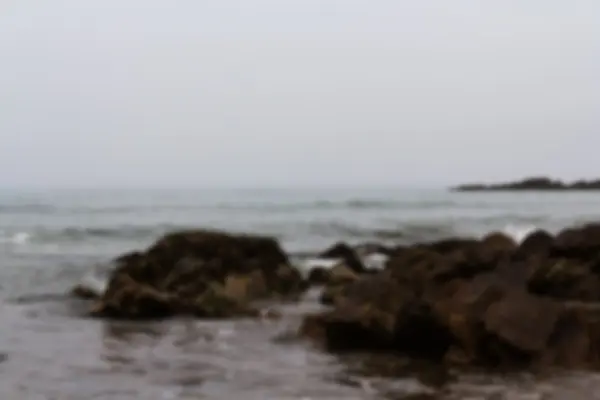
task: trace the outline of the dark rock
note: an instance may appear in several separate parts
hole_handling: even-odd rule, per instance
[[[132,252],[126,253],[116,258],[114,261],[117,264],[125,264],[134,262],[138,261],[143,257],[142,253],[138,252],[139,251],[136,251]]]
[[[437,253],[444,254],[452,253],[458,251],[464,251],[472,249],[480,245],[480,243],[478,240],[469,238],[452,238],[448,239],[444,239],[429,243],[417,245],[417,247],[422,247]]]
[[[344,243],[336,243],[336,244],[319,255],[319,257],[323,258],[327,258],[340,259],[346,265],[355,272],[359,273],[363,272],[365,268],[360,258],[355,250],[351,247]]]
[[[355,272],[355,271],[345,264],[341,263],[333,267],[329,272],[329,279],[328,284],[333,286],[342,284],[346,284],[357,280],[360,275]]]
[[[271,280],[267,281],[267,290],[263,294],[254,296],[253,298],[260,298],[271,297],[297,299],[303,292],[309,288],[308,282],[304,280],[300,271],[289,264],[281,264],[275,271],[274,277]]]
[[[549,233],[543,230],[536,230],[528,235],[522,242],[519,246],[518,250],[518,254],[526,257],[535,254],[548,254],[554,244],[554,237]]]
[[[559,365],[572,368],[597,368],[600,363],[600,349],[597,345],[600,334],[600,303],[567,302],[565,305],[565,311],[562,315],[550,339],[549,346],[552,349],[544,355],[545,359],[543,364],[550,365]]]
[[[509,254],[516,250],[518,246],[514,239],[502,233],[496,232],[489,234],[483,238],[479,246],[483,248],[487,251],[497,254]]]
[[[462,362],[492,366],[531,366],[541,361],[546,353],[551,350],[548,344],[564,311],[562,304],[557,301],[532,295],[522,288],[503,283],[503,279],[493,273],[476,278],[472,281],[463,283],[451,298],[443,303],[439,302],[436,311],[441,319],[448,327],[453,339],[453,350],[446,354],[446,362],[455,362],[457,353],[461,354]]]
[[[588,265],[572,259],[562,258],[558,259],[546,259],[539,262],[528,281],[529,290],[533,293],[565,300],[596,301],[600,300],[600,277],[592,273]]]
[[[326,286],[321,293],[319,298],[319,302],[324,305],[332,305],[336,303],[336,299],[340,296],[343,290],[344,286],[342,285],[338,285],[336,286]]]
[[[591,223],[582,226],[564,229],[556,236],[552,250],[552,255],[560,257],[567,257],[582,260],[589,260],[597,257],[600,253],[600,223]]]
[[[523,243],[518,252],[519,257],[526,260],[532,270],[528,282],[529,290],[533,293],[564,300],[595,301],[600,300],[600,224],[596,223],[564,229],[553,239],[543,232],[534,234]]]
[[[310,270],[307,281],[311,285],[324,285],[328,283],[330,279],[331,272],[329,269],[321,267],[315,267]]]
[[[100,294],[92,288],[81,284],[78,284],[71,289],[70,294],[74,297],[86,300],[94,300],[99,298]]]
[[[506,242],[499,236],[489,237],[485,242],[463,239],[455,239],[436,242],[431,244],[417,245],[398,253],[388,261],[386,268],[393,271],[393,276],[401,281],[408,282],[416,288],[421,288],[433,284],[442,284],[458,278],[465,279],[486,271],[493,270],[501,260],[507,257],[510,252],[506,249],[510,242]]]
[[[344,264],[338,264],[329,271],[329,278],[323,291],[320,297],[320,302],[325,305],[336,304],[336,299],[343,291],[346,286],[360,279],[360,277],[365,274],[360,275],[356,273]]]
[[[364,277],[344,288],[343,293],[338,296],[334,310],[318,317],[311,317],[302,331],[310,336],[320,339],[327,349],[334,351],[347,351],[368,350],[372,351],[403,350],[408,353],[418,353],[423,354],[444,352],[439,348],[445,346],[447,336],[446,332],[437,330],[437,324],[426,305],[415,298],[409,289],[391,279],[389,273],[381,273],[381,275]]]
[[[322,342],[329,351],[351,351],[396,352],[414,357],[442,362],[495,367],[500,366],[526,367],[548,362],[548,354],[555,353],[565,357],[565,352],[552,344],[561,342],[554,338],[560,331],[563,337],[567,337],[568,330],[575,331],[574,335],[582,336],[582,344],[589,336],[582,321],[569,321],[564,305],[555,300],[539,297],[520,288],[515,288],[502,284],[502,279],[492,274],[470,281],[458,282],[451,295],[439,293],[420,296],[411,293],[410,287],[400,285],[390,280],[377,281],[377,291],[372,289],[359,291],[360,295],[352,294],[351,287],[360,283],[364,278],[347,287],[332,311],[308,319],[302,329],[302,333]],[[560,357],[552,355],[552,363],[560,362]]]
[[[94,307],[90,313],[94,316],[101,316],[115,318],[125,318],[146,319],[163,318],[174,314],[178,308],[182,307],[178,300],[177,296],[162,292],[150,286],[137,282],[127,275],[120,275],[114,279],[114,281],[107,292]]]
[[[93,315],[104,317],[140,319],[145,318],[162,318],[180,314],[187,314],[208,318],[218,318],[236,316],[258,315],[257,311],[248,305],[250,301],[267,298],[295,296],[302,292],[306,286],[298,270],[290,266],[287,257],[274,239],[265,237],[229,234],[210,231],[187,231],[173,233],[165,236],[143,253],[131,253],[119,258],[117,266],[111,275],[107,290],[94,307]]]
[[[541,353],[545,350],[548,341],[563,310],[561,304],[550,299],[535,296],[522,290],[507,290],[499,301],[492,303],[483,316],[484,327],[487,333],[496,335],[497,339],[512,347],[517,351],[534,356]]]
[[[256,317],[260,316],[260,311],[246,304],[246,299],[235,298],[227,294],[225,289],[217,284],[213,284],[199,296],[195,300],[191,305],[191,310],[192,315],[203,318],[224,318],[236,316],[247,316]]]

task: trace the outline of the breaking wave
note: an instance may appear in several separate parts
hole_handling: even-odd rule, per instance
[[[530,234],[538,229],[535,225],[528,224],[524,225],[513,224],[509,224],[501,231],[511,237],[518,243],[520,243]]]
[[[537,225],[526,222],[503,224],[485,225],[468,230],[461,229],[451,222],[443,223],[407,223],[394,226],[362,226],[349,223],[333,221],[308,222],[303,223],[288,223],[272,224],[256,226],[256,229],[245,229],[245,233],[252,233],[270,235],[283,241],[292,240],[301,240],[305,238],[321,238],[326,241],[335,240],[379,241],[403,244],[442,239],[453,236],[482,236],[493,231],[500,231],[512,237],[520,243],[529,233],[537,229]],[[164,224],[143,226],[130,225],[109,227],[65,227],[55,230],[44,228],[36,229],[29,231],[18,231],[12,232],[0,231],[0,244],[23,245],[34,243],[53,243],[107,240],[154,240],[165,234],[173,231],[193,229],[206,226]],[[235,230],[224,229],[234,232]]]
[[[73,242],[80,242],[88,240],[129,240],[157,238],[162,235],[168,232],[178,230],[189,229],[191,226],[183,226],[164,224],[151,226],[138,226],[130,225],[126,226],[104,227],[67,227],[56,229],[50,229],[44,228],[34,229],[28,232],[22,231],[9,232],[5,231],[0,231],[0,244],[24,245],[32,243],[50,243]]]

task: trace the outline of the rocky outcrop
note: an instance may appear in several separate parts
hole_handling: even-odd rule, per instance
[[[512,239],[501,234],[492,234],[481,240],[453,239],[405,247],[394,252],[384,271],[374,275],[364,275],[345,285],[333,297],[331,310],[305,317],[301,332],[329,350],[339,352],[355,351],[390,352],[452,365],[523,368],[550,365],[573,367],[600,367],[600,281],[600,225],[587,225],[565,230],[555,237],[541,231],[533,233],[518,246]]]
[[[570,183],[565,182],[547,177],[531,177],[518,181],[494,184],[484,184],[480,183],[459,185],[450,189],[454,191],[517,191],[521,190],[540,191],[553,191],[576,190],[600,190],[600,180],[594,180],[588,181],[582,180]]]
[[[162,318],[183,314],[207,318],[217,318],[259,314],[250,304],[253,300],[294,296],[302,292],[305,284],[298,270],[291,266],[287,257],[275,240],[267,237],[228,234],[220,232],[199,230],[172,233],[165,236],[144,252],[126,254],[116,259],[116,267],[112,273],[106,291],[95,304],[92,314],[101,317],[137,319]]]

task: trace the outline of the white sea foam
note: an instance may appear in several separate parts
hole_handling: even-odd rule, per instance
[[[106,279],[93,274],[88,274],[80,281],[80,286],[88,289],[99,296],[102,296],[107,289],[108,283]]]
[[[513,224],[508,224],[501,230],[506,234],[513,238],[517,243],[521,243],[527,236],[533,232],[538,229],[535,225],[529,224],[525,225]]]
[[[380,253],[372,253],[363,257],[362,260],[365,266],[370,269],[384,269],[385,265],[389,258],[387,255]]]
[[[299,269],[305,272],[317,267],[325,268],[327,269],[332,268],[342,260],[335,258],[321,258],[315,257],[317,258],[312,258],[300,261],[297,265]]]
[[[28,232],[7,233],[3,231],[0,231],[0,243],[5,243],[18,245],[22,245],[27,243],[31,240],[31,236]]]

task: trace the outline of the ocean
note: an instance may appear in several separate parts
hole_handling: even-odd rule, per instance
[[[282,304],[283,319],[276,321],[237,320],[216,322],[181,319],[156,323],[131,323],[93,320],[85,317],[85,303],[66,295],[72,286],[82,281],[95,282],[101,288],[108,261],[123,252],[145,248],[165,233],[176,229],[199,227],[273,235],[300,266],[335,242],[402,244],[454,236],[481,236],[492,231],[504,231],[519,240],[538,227],[554,232],[569,225],[600,219],[600,194],[571,192],[555,193],[454,193],[443,190],[342,189],[214,190],[109,190],[0,191],[0,399],[245,399],[556,399],[569,397],[573,400],[599,398],[600,375],[557,372],[543,377],[520,374],[496,376],[460,373],[442,381],[428,379],[436,367],[416,368],[408,366],[401,372],[386,375],[377,373],[380,361],[369,355],[338,356],[324,353],[305,342],[293,338],[303,312],[320,308],[312,291],[300,304]]]

